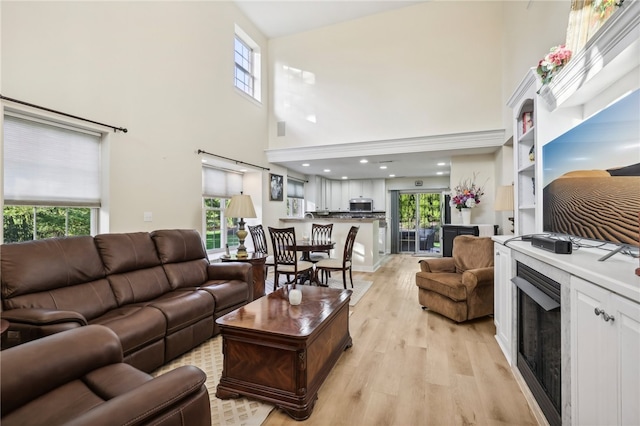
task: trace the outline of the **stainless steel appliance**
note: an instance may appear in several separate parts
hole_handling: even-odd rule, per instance
[[[373,200],[369,198],[357,198],[349,200],[349,211],[353,213],[369,213],[373,212]]]

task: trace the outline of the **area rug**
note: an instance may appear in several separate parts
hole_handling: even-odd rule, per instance
[[[236,426],[260,426],[275,406],[244,398],[222,400],[215,397],[216,390],[223,368],[222,337],[218,335],[152,373],[154,377],[161,375],[180,366],[187,365],[195,365],[207,374],[206,386],[209,394],[211,411],[211,425]]]
[[[353,291],[349,305],[354,307],[370,288],[373,282],[369,281],[354,279],[353,283],[355,287],[351,288],[349,277],[347,275],[347,288]],[[330,277],[328,283],[329,287],[332,288],[344,289],[341,274],[337,273],[340,278]],[[266,294],[273,292],[273,276],[271,273],[265,281]],[[279,280],[281,286],[286,282],[286,276],[280,276]]]

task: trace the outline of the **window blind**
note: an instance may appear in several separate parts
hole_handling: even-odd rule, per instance
[[[4,118],[4,195],[6,204],[19,205],[69,206],[100,207],[101,197],[100,134],[87,132],[59,126],[54,123],[6,114]]]
[[[203,191],[203,196],[215,198],[230,198],[241,193],[243,189],[243,176],[240,174],[226,171],[209,167],[202,167]]]
[[[294,198],[304,198],[304,183],[300,181],[294,180],[288,177],[287,184],[287,197]]]

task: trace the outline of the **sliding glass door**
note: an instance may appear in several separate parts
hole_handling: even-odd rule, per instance
[[[443,197],[440,192],[424,192],[420,193],[399,193],[398,218],[398,252],[424,253],[427,252],[436,253],[440,253],[440,230],[442,222],[442,213]]]

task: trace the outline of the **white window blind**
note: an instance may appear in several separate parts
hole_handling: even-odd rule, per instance
[[[203,187],[203,196],[208,197],[230,198],[241,193],[243,189],[243,176],[240,174],[226,171],[209,167],[202,167]]]
[[[304,183],[300,181],[294,180],[288,177],[287,184],[287,197],[296,198],[304,198]]]
[[[41,121],[6,114],[4,118],[4,197],[7,204],[20,205],[73,206],[100,207],[100,178],[101,174],[100,159],[100,135]]]

